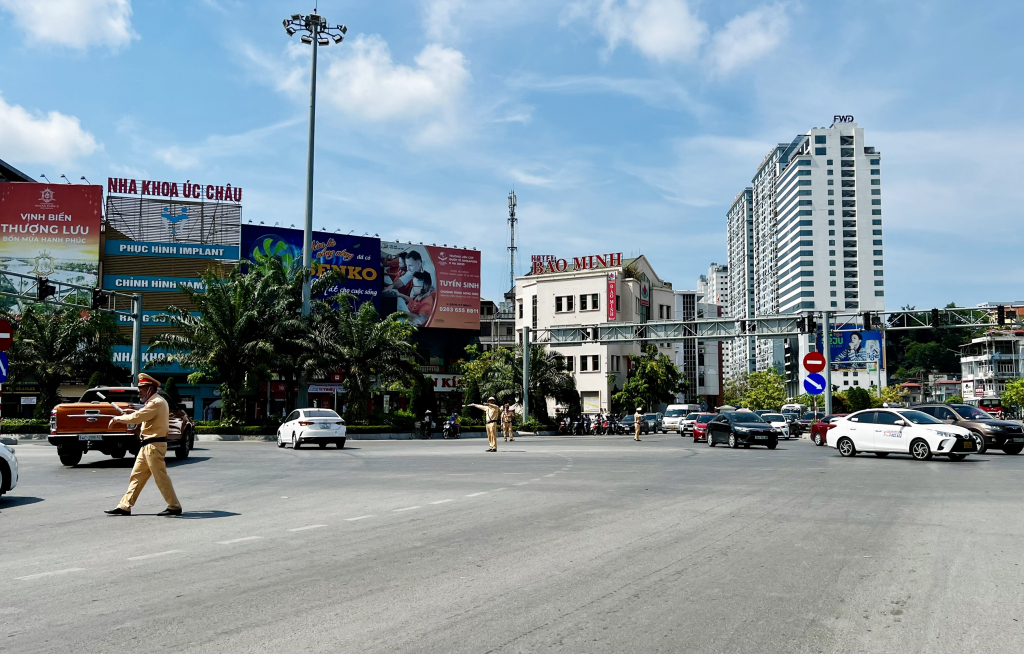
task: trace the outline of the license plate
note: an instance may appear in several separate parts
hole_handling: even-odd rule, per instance
[[[103,435],[99,434],[80,434],[78,438],[81,441],[103,441]]]
[[[1024,438],[1013,438],[1012,441],[1016,443],[1024,443]]]
[[[326,424],[321,424],[317,426],[319,429],[323,429],[325,430],[330,428],[330,425]]]
[[[767,440],[768,437],[764,435],[755,435],[755,439],[758,440]]]
[[[964,449],[973,449],[974,447],[974,442],[972,441],[965,441],[963,445]]]

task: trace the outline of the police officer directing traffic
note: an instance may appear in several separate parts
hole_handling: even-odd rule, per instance
[[[167,436],[169,429],[169,405],[157,392],[160,382],[143,372],[139,377],[138,385],[140,398],[144,405],[140,410],[111,418],[110,424],[121,423],[130,425],[141,424],[140,435],[143,441],[131,474],[128,489],[117,508],[104,512],[110,515],[131,516],[131,511],[148,479],[152,476],[167,505],[166,509],[157,515],[162,516],[181,516],[182,509],[166,470],[165,459],[167,448]]]

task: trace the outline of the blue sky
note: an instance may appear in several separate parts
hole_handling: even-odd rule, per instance
[[[506,194],[514,183],[519,198],[521,273],[532,254],[645,253],[663,278],[690,289],[711,261],[725,263],[725,211],[772,145],[851,113],[882,155],[888,308],[1024,299],[1020,251],[1024,132],[1020,119],[1022,42],[1017,27],[1024,18],[1022,3],[854,0],[764,3],[684,0],[582,0],[564,3],[530,0],[438,0],[371,2],[322,0],[320,13],[350,28],[345,43],[321,50],[317,132],[315,226],[410,241],[475,247],[483,251],[483,295],[497,300],[507,286]],[[312,4],[221,0],[0,0],[0,157],[28,173],[103,183],[109,175],[243,186],[244,219],[299,226],[303,220],[310,50],[283,32],[281,19]]]

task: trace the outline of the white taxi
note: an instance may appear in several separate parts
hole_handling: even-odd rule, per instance
[[[761,419],[780,431],[780,438],[791,439],[790,423],[782,413],[766,413],[761,415]]]
[[[867,409],[849,415],[838,420],[829,432],[827,445],[837,449],[842,457],[851,457],[863,452],[873,453],[881,458],[893,453],[909,454],[917,460],[930,460],[934,455],[947,456],[953,461],[961,461],[969,454],[976,452],[976,445],[968,429],[946,424],[927,414],[920,411],[904,409]]]
[[[346,439],[346,428],[344,420],[333,410],[317,408],[305,408],[292,411],[279,428],[277,434],[277,445],[281,448],[290,443],[294,449],[299,449],[302,444],[309,444],[316,443],[320,448],[324,448],[331,443],[335,443],[339,449],[343,449]]]
[[[18,461],[13,448],[8,446],[6,439],[0,441],[0,495],[13,490],[18,483],[19,479],[19,470]],[[10,442],[17,442],[12,439]]]

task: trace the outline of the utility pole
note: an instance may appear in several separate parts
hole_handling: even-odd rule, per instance
[[[308,318],[310,311],[312,256],[314,153],[317,64],[318,46],[327,46],[333,41],[337,44],[341,43],[348,28],[343,25],[329,27],[325,18],[317,14],[316,9],[309,15],[294,14],[283,20],[284,29],[290,37],[297,31],[306,32],[300,38],[301,43],[312,45],[310,96],[305,217],[303,236],[303,268],[305,276],[302,287],[302,300],[301,315]],[[299,386],[298,404],[303,407],[308,406],[308,385],[306,379],[300,379]]]
[[[509,295],[514,295],[515,283],[515,258],[517,250],[515,243],[515,229],[517,221],[516,214],[517,199],[513,188],[508,197],[509,218],[508,219],[510,230],[510,244],[508,248],[510,257],[510,278]]]
[[[830,345],[830,312],[824,310],[823,315],[823,355],[825,359],[825,380],[826,384],[825,395],[825,414],[828,415],[832,414],[832,385]]]
[[[141,341],[143,296],[137,293],[133,295],[133,311],[134,315],[132,347],[132,381],[137,384],[141,370]]]
[[[530,377],[530,327],[524,325],[523,332],[523,397],[522,401],[523,411],[523,422],[527,421],[529,417],[529,399]]]

